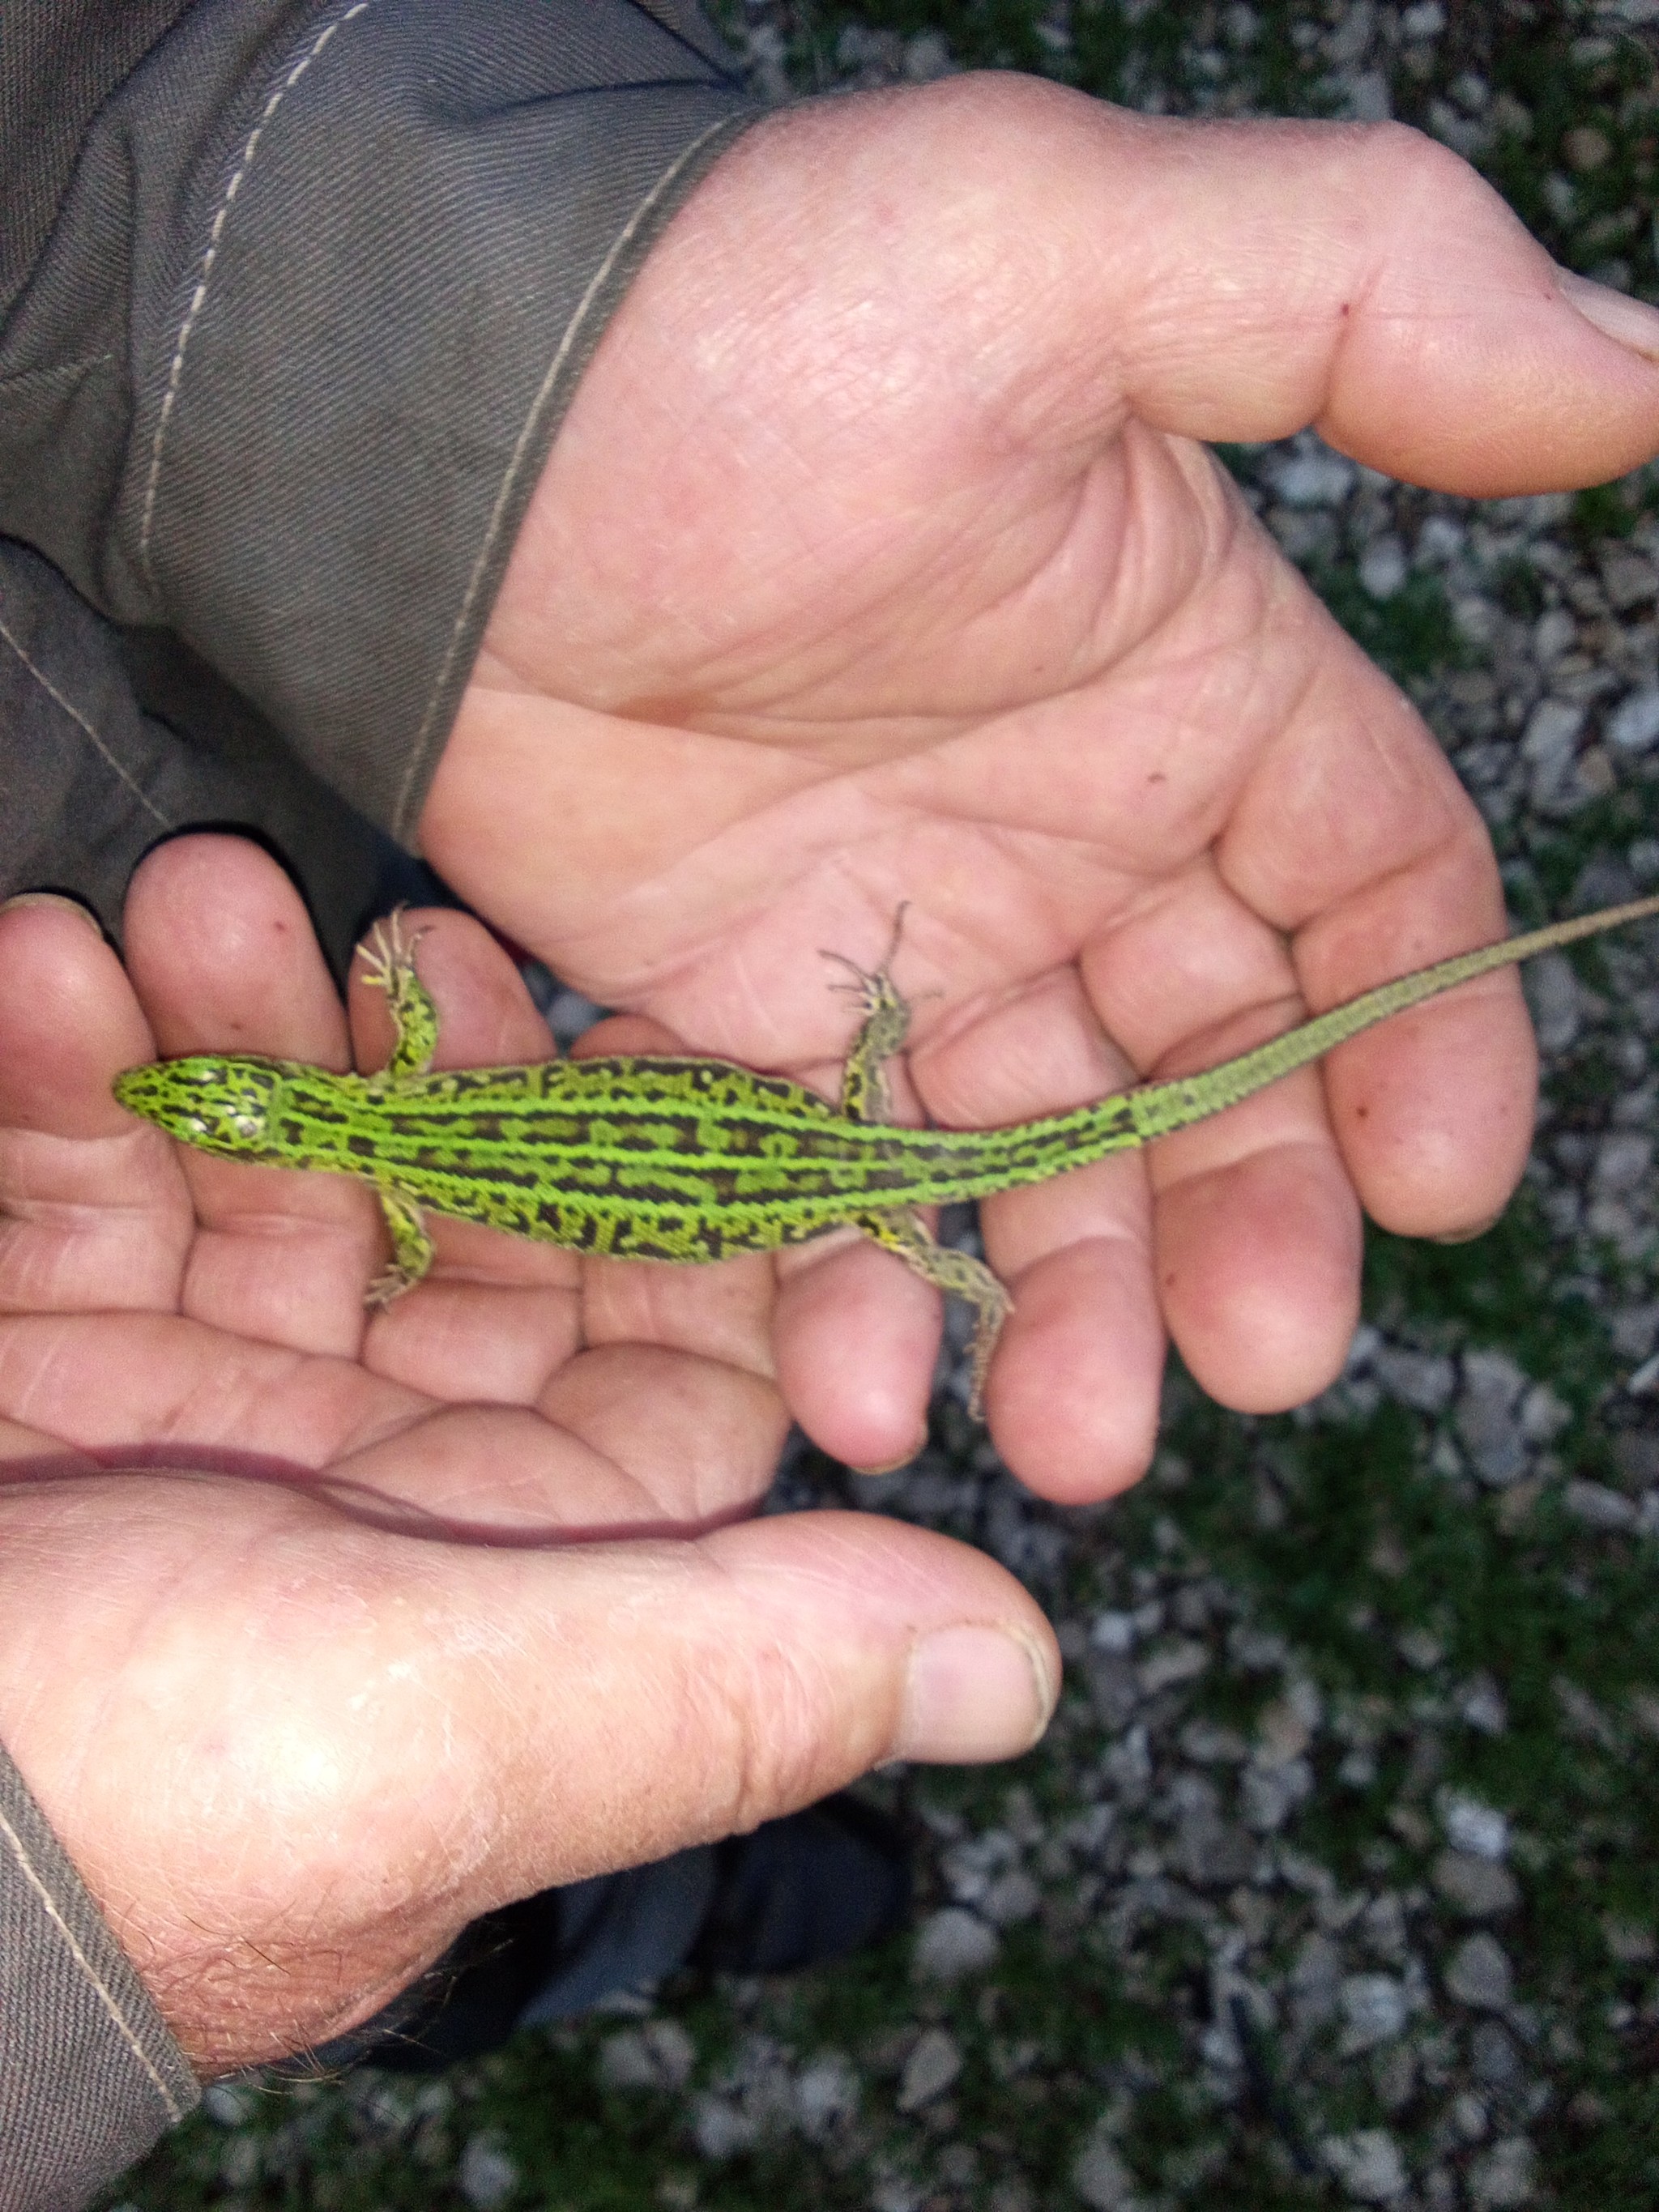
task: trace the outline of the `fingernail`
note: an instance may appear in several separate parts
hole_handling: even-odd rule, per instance
[[[1437,1235],[1429,1240],[1441,1245],[1455,1247],[1477,1240],[1494,1227],[1502,1217],[1503,1208],[1470,1226]]]
[[[874,1463],[849,1463],[851,1472],[860,1478],[875,1478],[888,1475],[912,1464],[925,1448],[927,1441],[927,1434],[925,1425],[913,1445],[898,1456],[884,1462]]]
[[[54,908],[71,913],[101,939],[103,935],[101,925],[88,908],[77,901],[59,894],[38,891],[31,891],[15,895],[0,903],[0,914],[32,907]]]
[[[1021,1633],[979,1626],[958,1626],[936,1631],[919,1642],[910,1656],[901,1725],[890,1757],[936,1763],[976,1763],[1018,1756],[1031,1747],[1045,1732],[1059,1691],[1045,1656],[1032,1640]]]
[[[1555,281],[1564,299],[1603,334],[1647,359],[1659,361],[1659,310],[1626,295],[1568,270],[1558,270]]]

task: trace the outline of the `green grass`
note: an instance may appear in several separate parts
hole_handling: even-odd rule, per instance
[[[1364,650],[1401,685],[1475,664],[1475,655],[1459,633],[1443,585],[1437,576],[1420,571],[1411,573],[1398,590],[1383,601],[1368,594],[1352,568],[1322,563],[1310,565],[1304,571],[1330,611]]]

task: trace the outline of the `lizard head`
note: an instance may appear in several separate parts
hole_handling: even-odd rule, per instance
[[[283,1071],[278,1064],[245,1057],[198,1055],[150,1064],[127,1070],[115,1079],[112,1088],[119,1103],[179,1140],[222,1156],[243,1158],[267,1158],[272,1149],[270,1134],[283,1088]]]

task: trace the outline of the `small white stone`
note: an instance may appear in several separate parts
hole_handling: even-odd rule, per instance
[[[1416,558],[1419,565],[1443,566],[1455,560],[1462,552],[1468,539],[1465,526],[1448,515],[1433,514],[1425,519],[1418,533],[1415,550]]]
[[[1449,1357],[1384,1345],[1375,1352],[1373,1362],[1374,1370],[1389,1395],[1419,1413],[1439,1413],[1449,1404],[1456,1386],[1456,1370]]]
[[[1023,2175],[1011,2175],[996,2183],[987,2200],[987,2212],[1037,2212],[1036,2198],[1031,2185]]]
[[[234,2128],[243,2124],[252,2117],[255,2107],[251,2092],[226,2083],[214,2083],[204,2088],[202,2098],[202,2108],[205,2115],[224,2128]]]
[[[1486,2101],[1473,2092],[1463,2092],[1454,2100],[1449,2113],[1453,2125],[1463,2140],[1472,2143],[1484,2140],[1488,2130],[1489,2118]]]
[[[1266,1674],[1283,1668],[1288,1657],[1288,1646],[1285,1638],[1275,1632],[1238,1623],[1229,1632],[1227,1641],[1228,1656],[1237,1667],[1246,1673]]]
[[[1547,666],[1559,659],[1573,647],[1577,640],[1577,626],[1573,615],[1564,607],[1553,607],[1546,611],[1535,623],[1533,637],[1534,657],[1542,665]]]
[[[1603,1194],[1626,1194],[1646,1187],[1650,1176],[1654,1147],[1651,1139],[1634,1130],[1615,1130],[1603,1139],[1597,1148],[1593,1179],[1597,1192]]]
[[[860,2098],[860,2079],[851,2063],[842,2054],[830,2052],[811,2061],[796,2078],[793,2086],[797,2120],[804,2134],[817,2141],[855,2117]]]
[[[228,2188],[235,2191],[249,2189],[258,2180],[262,2161],[259,2138],[251,2134],[232,2134],[226,2142],[219,2160],[219,2178]]]
[[[992,1830],[954,1842],[941,1856],[940,1871],[954,1903],[977,1908],[995,1879],[1018,1857],[1018,1845],[1006,1831]]]
[[[1096,1649],[1115,1655],[1125,1655],[1133,1649],[1136,1636],[1135,1624],[1132,1615],[1123,1611],[1106,1610],[1096,1616],[1090,1631],[1090,1642]]]
[[[1137,1668],[1137,1675],[1143,1693],[1150,1697],[1166,1688],[1194,1680],[1207,1669],[1211,1658],[1206,1646],[1192,1639],[1173,1639],[1154,1650]]]
[[[897,2109],[905,2112],[915,2112],[940,2094],[954,2082],[962,2069],[963,2056],[957,2041],[943,2028],[936,2027],[925,2030],[913,2048],[904,2067],[896,2100]]]
[[[1442,1823],[1449,1841],[1457,1850],[1482,1859],[1497,1862],[1507,1857],[1510,1841],[1510,1824],[1505,1814],[1465,1792],[1446,1791],[1438,1802]]]
[[[1583,173],[1593,172],[1605,165],[1612,152],[1612,144],[1605,131],[1591,125],[1581,125],[1568,131],[1563,140],[1563,149],[1574,169]]]
[[[1635,1527],[1639,1515],[1634,1503],[1621,1493],[1595,1482],[1576,1479],[1568,1482],[1562,1492],[1562,1504],[1568,1514],[1582,1524],[1596,1530],[1609,1533],[1629,1531]]]
[[[1484,2019],[1476,2024],[1468,2039],[1468,2067],[1474,2081],[1503,2093],[1514,2091],[1522,2076],[1522,2057],[1514,2039],[1497,2019]]]
[[[1299,2027],[1318,2027],[1332,2018],[1338,2009],[1341,1978],[1341,1954],[1330,1936],[1315,1930],[1304,1938],[1292,1963],[1289,1980],[1294,2017]]]
[[[1258,1834],[1272,1834],[1283,1826],[1291,1814],[1313,1794],[1314,1775],[1309,1760],[1298,1758],[1272,1767],[1250,1766],[1241,1778],[1238,1814],[1247,1828]]]
[[[1559,952],[1551,952],[1528,964],[1522,976],[1523,987],[1542,1049],[1547,1054],[1559,1054],[1571,1045],[1577,1036],[1583,1016],[1582,999],[1577,976],[1570,963]]]
[[[1604,589],[1615,612],[1626,612],[1652,600],[1659,586],[1659,574],[1651,558],[1632,548],[1614,545],[1604,549],[1598,562]]]
[[[1445,1655],[1443,1644],[1431,1632],[1422,1626],[1409,1626],[1398,1633],[1395,1641],[1397,1650],[1408,1664],[1419,1672],[1430,1673],[1440,1664]]]
[[[637,2028],[623,2030],[606,2039],[599,2051],[596,2071],[601,2087],[610,2090],[678,2091],[684,2087],[696,2063],[696,2048],[688,2032],[675,2020],[658,2017]]]
[[[1356,1326],[1344,1364],[1344,1376],[1352,1377],[1366,1371],[1386,1344],[1381,1332],[1371,1323],[1362,1321]]]
[[[1582,1741],[1595,1742],[1607,1752],[1616,1753],[1620,1748],[1617,1733],[1595,1699],[1579,1685],[1562,1674],[1553,1678],[1552,1687],[1568,1731]],[[1632,1705],[1636,1704],[1636,1693],[1632,1693]]]
[[[1632,755],[1646,752],[1659,740],[1659,688],[1645,688],[1629,695],[1606,720],[1603,732],[1604,742],[1621,752]]]
[[[1138,2203],[1135,2179],[1107,2134],[1097,2128],[1073,2163],[1071,2178],[1073,2189],[1092,2212],[1133,2212]]]
[[[1365,2204],[1388,2204],[1403,2195],[1407,2186],[1407,2176],[1400,2149],[1394,2137],[1385,2130],[1370,2129],[1325,2138],[1320,2147],[1324,2161],[1352,2199]]]
[[[1324,38],[1324,51],[1327,61],[1338,70],[1348,70],[1363,58],[1375,37],[1376,11],[1373,0],[1352,0],[1346,11],[1332,10],[1335,19]]]
[[[1492,1488],[1506,1488],[1520,1479],[1526,1470],[1527,1451],[1517,1411],[1530,1379],[1510,1357],[1494,1349],[1477,1348],[1463,1354],[1462,1384],[1455,1416],[1458,1433],[1480,1480]]]
[[[1651,1930],[1639,1923],[1610,1915],[1603,1919],[1603,1929],[1610,1955],[1622,1965],[1650,1965],[1659,1954],[1659,1947]]]
[[[1021,1868],[1012,1868],[996,1878],[977,1903],[980,1913],[995,1927],[1006,1927],[1029,1919],[1037,1912],[1042,1902],[1042,1893],[1036,1882]]]
[[[1504,1863],[1450,1849],[1439,1854],[1434,1863],[1431,1875],[1435,1887],[1456,1912],[1465,1918],[1485,1919],[1506,1916],[1519,1908],[1522,1893],[1514,1875]]]
[[[873,2184],[869,2201],[872,2212],[917,2212],[927,2192],[923,2184],[911,2177],[890,2172],[878,2173]]]
[[[1370,540],[1358,563],[1360,585],[1373,599],[1385,601],[1394,596],[1405,582],[1409,569],[1404,544],[1392,532]]]
[[[758,2125],[736,2102],[708,2091],[696,2099],[692,2112],[693,2136],[701,2156],[713,2162],[721,2162],[751,2148],[758,2138]]]
[[[947,1907],[933,1914],[919,1929],[913,1948],[912,1970],[919,1978],[949,1983],[988,1970],[999,1955],[1000,1942],[995,1931],[978,1915],[959,1908]]]
[[[1522,739],[1521,750],[1523,757],[1533,763],[1558,764],[1572,753],[1584,721],[1586,710],[1583,706],[1546,696],[1533,711]]]
[[[1303,1757],[1313,1740],[1316,1724],[1301,1705],[1288,1694],[1267,1705],[1258,1717],[1253,1756],[1256,1765],[1265,1768],[1280,1766]]]
[[[1482,1932],[1467,1938],[1454,1954],[1445,1971],[1445,1985],[1449,1994],[1459,2002],[1474,2009],[1501,2010],[1509,2006],[1513,1992],[1513,1972],[1507,1954],[1493,1936]]]
[[[1504,624],[1499,609],[1492,599],[1477,592],[1455,589],[1449,594],[1454,625],[1462,641],[1482,653],[1492,647]]]
[[[1464,1686],[1457,1699],[1457,1711],[1465,1724],[1490,1737],[1502,1736],[1507,1731],[1509,1722],[1508,1707],[1498,1686],[1490,1675],[1478,1674]]]
[[[1389,81],[1387,72],[1377,67],[1357,73],[1346,81],[1345,107],[1348,118],[1360,123],[1378,124],[1391,120],[1393,112]]]
[[[1394,1977],[1377,1972],[1348,1975],[1340,1984],[1340,2001],[1345,2025],[1341,2046],[1346,2055],[1354,2055],[1396,2039],[1404,2031],[1409,2016],[1409,2005],[1404,1985]]]
[[[477,2212],[495,2212],[495,2208],[503,2205],[518,2187],[520,2171],[514,2160],[502,2149],[499,2139],[487,2132],[471,2136],[464,2148],[456,2173],[460,2191]]]
[[[1534,1383],[1524,1395],[1518,1413],[1522,1435],[1530,1444],[1551,1443],[1572,1421],[1571,1408],[1546,1383]]]
[[[925,31],[913,35],[905,49],[904,74],[910,82],[919,83],[934,81],[956,71],[962,66],[954,60],[945,38],[939,32]]]
[[[1261,1767],[1279,1766],[1301,1759],[1308,1749],[1323,1718],[1322,1699],[1310,1677],[1296,1675],[1287,1684],[1285,1693],[1265,1707],[1258,1717],[1254,1759]]]
[[[1500,2140],[1471,2166],[1468,2179],[1468,2199],[1475,2212],[1508,2212],[1508,2209],[1522,2206],[1533,2199],[1535,2185],[1535,2155],[1531,2144],[1526,2137],[1512,2136]]]
[[[1339,506],[1351,493],[1357,477],[1353,465],[1343,457],[1324,450],[1297,453],[1276,465],[1268,473],[1274,494],[1284,505],[1295,508],[1326,508]]]

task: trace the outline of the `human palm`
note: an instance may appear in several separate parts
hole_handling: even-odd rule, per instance
[[[663,238],[590,366],[529,512],[423,822],[427,850],[475,902],[601,1000],[653,1014],[695,1046],[832,1085],[849,1024],[820,950],[872,963],[908,903],[897,981],[919,1003],[904,1110],[964,1125],[1006,1122],[1224,1057],[1302,1012],[1502,929],[1502,894],[1484,829],[1416,714],[1322,612],[1193,436],[1276,437],[1311,421],[1362,460],[1471,493],[1576,483],[1626,466],[1653,442],[1659,378],[1565,304],[1553,264],[1462,163],[1412,134],[1271,126],[1210,131],[1139,119],[1029,82],[987,79],[787,113],[726,156]],[[1531,1044],[1514,978],[1501,977],[1360,1042],[1220,1121],[983,1208],[988,1255],[1016,1295],[988,1394],[992,1431],[1018,1473],[1052,1497],[1100,1497],[1133,1478],[1151,1453],[1166,1324],[1200,1382],[1228,1403],[1267,1411],[1312,1395],[1340,1367],[1357,1312],[1359,1205],[1402,1231],[1458,1232],[1496,1212],[1519,1172],[1530,1126]],[[788,1404],[821,1443],[864,1465],[903,1457],[920,1435],[936,1325],[933,1296],[887,1257],[845,1243],[783,1262],[775,1354]],[[1577,376],[1596,405],[1562,405]]]
[[[292,888],[255,847],[210,837],[164,847],[137,876],[125,918],[129,978],[93,931],[56,901],[0,914],[0,1735],[201,2071],[287,2053],[366,2016],[482,1911],[531,1891],[740,1829],[835,1790],[884,1756],[998,1756],[1031,1740],[1057,1679],[1052,1639],[1038,1610],[1000,1567],[946,1540],[849,1515],[746,1522],[781,1443],[785,1416],[765,1371],[766,1267],[730,1271],[720,1297],[683,1305],[655,1270],[608,1276],[589,1298],[574,1257],[493,1237],[449,1250],[446,1280],[369,1320],[362,1297],[380,1253],[373,1199],[356,1185],[185,1157],[113,1104],[110,1076],[154,1052],[215,1042],[344,1064],[347,1026]],[[423,962],[459,1053],[528,1058],[548,1042],[510,965],[475,923],[434,915]],[[1011,1706],[976,1711],[986,1679],[963,1625],[985,1626],[1012,1659]],[[384,1056],[384,1005],[359,990],[352,1009],[360,1057]]]

